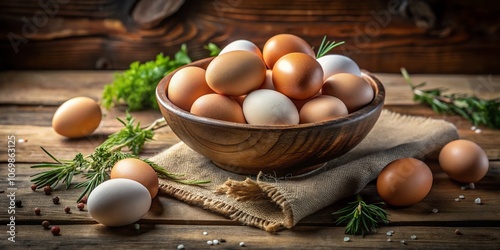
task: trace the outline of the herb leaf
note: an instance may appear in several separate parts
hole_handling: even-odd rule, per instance
[[[474,126],[485,125],[492,128],[500,129],[500,98],[488,100],[481,99],[475,96],[471,96],[463,94],[456,94],[456,93],[447,95],[443,94],[446,89],[438,88],[424,90],[420,89],[425,86],[425,82],[414,86],[409,74],[405,68],[401,68],[401,72],[404,78],[411,87],[413,94],[413,99],[423,104],[429,105],[435,113],[445,113],[458,115],[470,121]]]
[[[128,110],[132,111],[152,108],[158,110],[158,105],[156,100],[155,91],[158,82],[166,75],[177,68],[192,62],[187,53],[187,48],[184,43],[175,55],[173,59],[161,53],[156,56],[156,60],[149,61],[142,64],[138,61],[131,63],[129,69],[121,73],[115,73],[113,82],[105,86],[103,91],[102,104],[105,108],[110,108],[116,104],[120,103],[124,103],[128,105]]]
[[[335,41],[331,42],[332,41],[327,41],[327,36],[325,35],[323,39],[317,52],[316,58],[319,58],[327,54],[334,48],[345,43],[344,41],[336,43]]]
[[[333,213],[335,215],[341,215],[336,221],[336,225],[342,224],[346,224],[345,234],[356,235],[360,234],[364,237],[368,233],[375,232],[378,227],[378,224],[381,223],[387,224],[389,222],[387,218],[387,212],[379,206],[384,204],[383,202],[371,204],[367,204],[364,202],[359,194],[357,194],[357,201],[349,202],[347,206]]]
[[[70,188],[71,183],[73,176],[82,173],[86,180],[75,185],[74,188],[85,188],[76,201],[79,201],[101,183],[109,178],[109,173],[117,161],[131,157],[139,159],[139,155],[145,143],[153,138],[155,130],[162,127],[165,122],[163,118],[158,119],[149,126],[145,128],[141,128],[139,123],[135,123],[135,119],[127,112],[126,121],[116,118],[125,126],[121,130],[111,135],[89,155],[85,156],[79,153],[71,160],[66,160],[58,159],[42,147],[42,150],[55,162],[51,163],[45,162],[40,164],[32,165],[31,168],[49,168],[49,169],[32,175],[32,182],[39,188],[49,185],[54,188],[61,182],[65,183],[66,189]],[[195,185],[209,183],[209,181],[199,180],[186,180],[183,175],[170,173],[162,167],[146,159],[143,161],[150,165],[157,173],[160,178],[164,178],[184,184]],[[121,152],[121,150],[126,147],[132,152]]]

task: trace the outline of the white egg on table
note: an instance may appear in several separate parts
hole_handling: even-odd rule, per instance
[[[108,180],[100,184],[90,194],[87,201],[87,207],[90,214],[95,220],[102,224],[109,226],[124,226],[135,222],[142,218],[148,211],[151,205],[151,196],[147,188],[138,182],[130,179],[120,178]]]
[[[335,74],[342,73],[348,73],[356,75],[361,77],[361,71],[358,65],[350,58],[346,56],[335,54],[330,54],[321,57],[317,59],[323,70],[324,76],[324,80],[331,76]]]

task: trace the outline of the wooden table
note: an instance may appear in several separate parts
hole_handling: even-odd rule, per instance
[[[305,218],[293,229],[280,231],[276,234],[270,234],[258,229],[245,226],[200,208],[188,205],[164,195],[154,199],[151,210],[139,223],[140,229],[136,230],[134,225],[118,228],[109,228],[96,223],[86,211],[78,211],[75,201],[81,190],[58,188],[50,195],[46,195],[40,190],[33,192],[30,188],[30,175],[37,173],[29,165],[50,160],[41,150],[42,146],[59,158],[71,158],[78,152],[89,153],[110,134],[122,128],[115,117],[125,117],[124,107],[117,107],[105,112],[105,117],[95,134],[87,138],[76,140],[68,140],[52,132],[51,119],[58,105],[73,96],[86,96],[99,99],[104,85],[112,81],[113,72],[93,71],[9,71],[0,73],[0,177],[0,222],[2,226],[0,242],[0,249],[37,249],[58,248],[65,249],[88,248],[129,248],[176,249],[182,243],[186,249],[241,249],[239,243],[243,241],[248,249],[262,248],[294,249],[367,248],[458,248],[471,249],[500,248],[500,131],[481,127],[481,132],[472,130],[469,122],[456,116],[436,114],[428,107],[416,104],[411,99],[411,92],[401,76],[396,74],[376,74],[384,83],[387,93],[386,108],[400,113],[444,119],[453,123],[458,127],[460,136],[478,143],[486,152],[490,160],[490,169],[486,177],[476,184],[476,189],[461,190],[461,185],[450,180],[439,168],[435,162],[428,162],[434,172],[434,185],[429,195],[421,202],[411,207],[401,208],[385,207],[390,214],[390,224],[380,228],[377,233],[364,237],[350,236],[350,242],[344,242],[344,227],[335,225],[332,213],[346,204],[350,199],[344,200]],[[496,76],[466,75],[413,75],[415,82],[427,81],[430,87],[447,87],[455,92],[474,93],[487,98],[498,97],[500,78]],[[143,156],[150,156],[180,141],[167,126],[157,131],[154,141],[146,145]],[[7,150],[9,136],[15,137],[15,176],[12,180],[16,190],[9,190],[7,164],[8,159]],[[162,116],[157,110],[131,113],[142,124],[146,124]],[[374,183],[370,183],[361,193],[368,202],[378,199]],[[61,235],[56,237],[40,225],[44,219],[61,228]],[[9,208],[10,193],[15,191],[15,199],[22,200],[22,207]],[[8,241],[10,226],[5,225],[15,222],[15,242]],[[207,246],[207,240],[225,239],[224,243],[214,246]],[[73,212],[67,215],[62,209],[69,205]],[[483,200],[483,205],[476,205],[473,200],[479,197]],[[60,197],[60,205],[52,202],[52,196]],[[41,215],[35,215],[33,211],[35,207],[41,208]],[[385,235],[390,230],[394,231],[392,238]],[[462,194],[466,199],[454,200]],[[456,234],[457,228],[462,234]],[[411,239],[412,234],[418,238]]]

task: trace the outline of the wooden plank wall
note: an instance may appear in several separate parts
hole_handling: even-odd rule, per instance
[[[65,0],[13,0],[0,2],[0,69],[126,69],[131,62],[152,60],[159,51],[171,55],[177,51],[182,43],[186,43],[192,59],[199,59],[209,55],[202,47],[210,41],[222,46],[236,39],[249,39],[261,47],[270,36],[279,33],[292,33],[301,36],[314,46],[318,47],[323,36],[327,35],[331,39],[348,43],[336,51],[351,57],[363,68],[373,72],[397,73],[402,65],[412,73],[500,74],[500,2],[483,0],[470,1],[466,0],[360,0],[318,1],[296,0],[212,0],[208,1],[184,0],[91,0],[84,1]]]

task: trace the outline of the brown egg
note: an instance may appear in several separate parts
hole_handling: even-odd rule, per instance
[[[307,123],[323,121],[330,120],[341,117],[346,116],[348,113],[347,109],[344,103],[339,99],[335,97],[326,95],[320,95],[313,98],[304,104],[300,110],[299,114],[300,116],[300,123]]]
[[[342,100],[350,113],[355,111],[370,103],[374,97],[374,93],[373,89],[370,84],[360,77],[352,74],[346,73],[338,73],[340,74],[335,74],[327,78],[321,90],[323,95],[329,95],[334,96]]]
[[[280,58],[274,65],[272,75],[272,80],[276,90],[293,99],[307,99],[318,93],[323,84],[323,72],[320,64],[313,58],[306,54],[296,52],[287,54]]]
[[[169,83],[167,93],[169,100],[174,104],[184,110],[189,111],[193,102],[198,98],[203,95],[215,92],[207,85],[205,78],[205,69],[198,67],[193,66],[189,66],[180,69],[173,75]]]
[[[247,51],[231,51],[216,57],[211,61],[206,70],[206,81],[210,88],[214,90],[216,93],[234,96],[244,95],[258,88],[264,81],[266,74],[266,68],[264,63],[260,57],[254,53]]]
[[[274,36],[267,40],[263,48],[263,56],[265,63],[269,69],[273,68],[275,63],[283,56],[290,53],[294,52],[298,52],[305,53],[315,59],[315,53],[311,47],[306,41],[299,37],[291,34],[279,34]]]
[[[101,110],[99,104],[91,98],[85,97],[75,97],[63,103],[55,112],[52,121],[52,126],[56,133],[69,138],[77,138],[87,136],[93,133],[93,132],[100,124],[102,116]]]
[[[383,200],[389,204],[395,206],[409,206],[417,203],[424,199],[431,190],[433,179],[432,173],[428,166],[423,162],[414,158],[402,158],[389,163],[381,172],[378,177],[376,185],[378,193]]]
[[[110,176],[111,179],[119,178],[123,178],[130,179],[136,181],[140,183],[147,188],[152,198],[153,198],[157,195],[159,188],[159,180],[157,175],[154,169],[150,165],[143,161],[139,159],[133,158],[126,158],[115,163],[111,171]]]
[[[207,94],[197,99],[193,104],[190,113],[200,116],[215,119],[226,121],[241,123],[246,123],[243,113],[242,108],[239,103],[235,100],[227,96],[219,94]]]
[[[481,180],[487,173],[489,166],[488,157],[481,147],[475,143],[467,140],[459,139],[448,143],[444,146],[439,155],[439,161],[441,168],[451,179],[465,183],[472,183]]]

